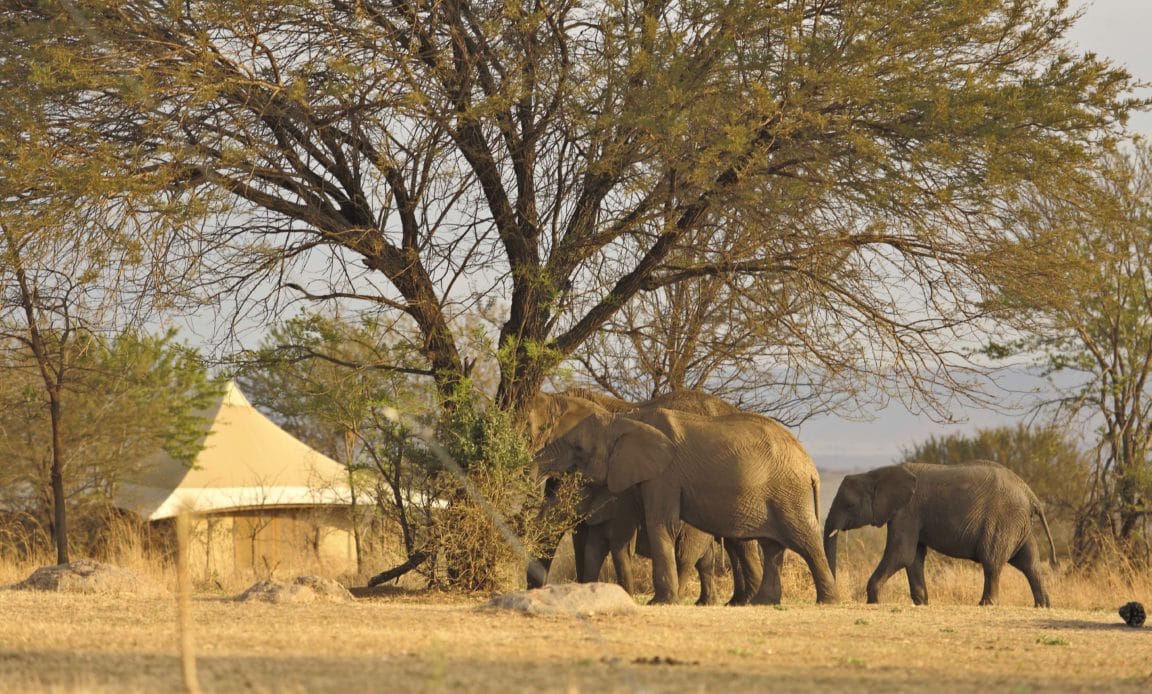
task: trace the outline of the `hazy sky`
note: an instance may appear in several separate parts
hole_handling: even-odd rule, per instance
[[[955,414],[966,421],[953,425],[936,424],[926,416],[914,416],[897,403],[881,411],[861,414],[875,417],[874,421],[862,422],[829,417],[805,423],[798,434],[820,467],[840,467],[871,466],[892,462],[904,450],[934,434],[965,431],[1012,422],[1011,418],[989,411],[959,411]],[[1129,70],[1138,80],[1152,83],[1152,0],[1096,0],[1072,5],[1085,8],[1085,15],[1069,37],[1083,49],[1110,59]],[[1152,114],[1140,113],[1133,117],[1130,127],[1152,139]],[[1019,388],[1028,386],[1023,378],[1012,387]],[[1141,96],[1152,96],[1152,90],[1144,90]]]

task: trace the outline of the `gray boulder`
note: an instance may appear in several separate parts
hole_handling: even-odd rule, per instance
[[[541,588],[497,596],[481,608],[486,609],[501,609],[536,615],[577,615],[582,616],[632,613],[640,609],[632,598],[620,585],[607,583],[570,583],[557,585],[547,585]]]
[[[92,594],[127,594],[145,597],[157,597],[169,595],[168,590],[154,580],[129,569],[88,559],[83,559],[66,564],[41,567],[25,580],[14,585],[12,589]]]
[[[239,601],[261,601],[275,603],[347,602],[353,601],[353,596],[345,587],[333,580],[316,576],[307,575],[297,577],[289,582],[272,579],[261,580],[235,598]]]

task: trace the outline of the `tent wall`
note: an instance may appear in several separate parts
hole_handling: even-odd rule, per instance
[[[297,509],[251,509],[197,516],[191,524],[189,542],[190,564],[196,577],[201,580],[210,580],[215,577],[250,576],[256,577],[279,576],[309,572],[329,575],[357,573],[356,550],[348,508],[320,507]]]

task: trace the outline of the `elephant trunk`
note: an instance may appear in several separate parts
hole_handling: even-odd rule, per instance
[[[840,516],[834,507],[830,512],[824,526],[824,551],[832,574],[836,577],[837,565],[837,553],[838,537],[840,533],[844,528]]]

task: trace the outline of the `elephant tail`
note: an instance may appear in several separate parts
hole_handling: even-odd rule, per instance
[[[1057,567],[1058,565],[1055,553],[1055,547],[1048,523],[1041,504],[1035,494],[1031,492],[1033,507],[1033,511],[1036,513],[1040,520],[1047,538],[1049,547],[1049,559],[1050,563],[1053,567]]]
[[[817,527],[820,527],[820,505],[819,501],[820,483],[819,475],[817,472],[811,479],[811,484],[813,499],[813,508]]]

